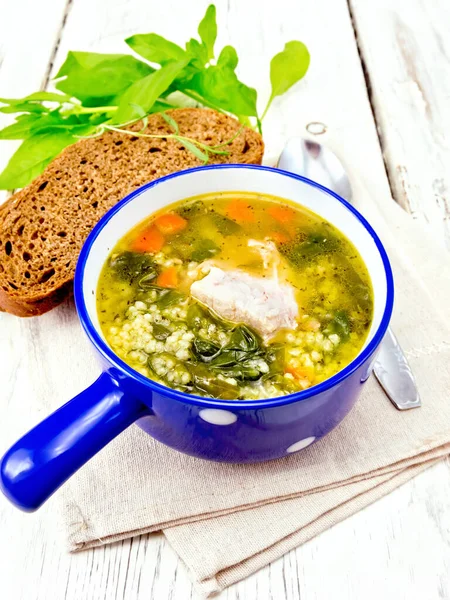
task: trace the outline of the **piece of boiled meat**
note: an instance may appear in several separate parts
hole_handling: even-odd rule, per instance
[[[253,276],[241,270],[225,271],[217,267],[211,267],[207,276],[191,285],[191,295],[214,311],[220,317],[233,322],[246,324],[254,329],[266,340],[274,336],[279,330],[284,328],[295,329],[298,312],[298,307],[295,300],[293,288],[288,285],[283,285],[272,279]]]

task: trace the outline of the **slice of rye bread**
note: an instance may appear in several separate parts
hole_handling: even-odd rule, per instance
[[[107,210],[132,191],[147,182],[176,171],[200,165],[201,161],[188,151],[176,140],[143,138],[115,132],[107,132],[99,137],[80,141],[64,150],[31,184],[11,197],[0,209],[0,310],[23,316],[39,315],[53,308],[71,294],[75,267],[80,250],[89,232]],[[232,138],[241,126],[236,119],[208,109],[184,108],[167,111],[178,123],[181,134],[210,145],[220,144]],[[261,136],[248,128],[244,128],[237,138],[225,148],[230,154],[226,156],[211,155],[209,163],[261,163],[264,149]],[[147,133],[168,134],[173,131],[159,114],[149,116]]]

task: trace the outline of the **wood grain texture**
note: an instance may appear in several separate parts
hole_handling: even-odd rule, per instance
[[[367,70],[371,96],[390,180],[395,199],[416,218],[426,224],[443,246],[450,250],[450,7],[448,0],[381,0],[377,2],[362,0],[349,0],[358,37],[360,49]]]
[[[276,155],[289,135],[305,135],[309,122],[324,123],[327,131],[319,138],[337,152],[351,172],[354,195],[364,211],[364,198],[370,193],[382,207],[392,201],[346,0],[279,0],[275,3],[268,0],[218,0],[219,44],[231,43],[238,48],[242,78],[259,89],[262,105],[268,94],[268,61],[289,39],[301,39],[309,45],[313,59],[306,79],[284,98],[275,102],[264,129],[270,156]],[[380,600],[427,600],[450,599],[450,469],[445,461],[383,499],[292,552],[246,580],[224,591],[219,597],[224,600]],[[21,514],[0,497],[0,578],[4,600],[185,600],[197,598],[184,567],[161,535],[143,536],[71,556],[64,551],[64,532],[59,529],[56,497],[34,516]],[[80,327],[71,302],[37,319],[22,320],[8,315],[0,315],[0,349],[2,376],[0,434],[1,451],[46,414],[82,389],[96,377],[98,369]],[[156,31],[180,43],[195,30],[209,0],[198,0],[188,3],[181,0],[73,0],[55,60],[57,68],[68,49],[126,52],[123,38],[135,32]],[[25,27],[36,45],[36,78],[21,86],[12,71],[0,81],[1,94],[30,93],[44,81],[56,43],[63,12],[59,0],[15,0],[22,7],[9,15],[8,28],[17,31]],[[6,49],[3,62],[25,65],[26,47],[18,39]],[[430,134],[426,127],[417,132],[418,139],[427,139]],[[23,24],[23,14],[29,14],[34,26]],[[54,28],[49,28],[48,19],[54,20]],[[380,39],[370,38],[380,47]]]

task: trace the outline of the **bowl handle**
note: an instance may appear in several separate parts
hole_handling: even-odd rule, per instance
[[[26,434],[7,451],[0,463],[0,489],[13,504],[24,511],[35,511],[74,473],[110,441],[135,421],[149,412],[148,407],[124,393],[116,380],[105,371],[94,383],[56,411]]]

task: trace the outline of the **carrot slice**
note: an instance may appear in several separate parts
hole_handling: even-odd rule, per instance
[[[268,209],[269,215],[274,219],[280,223],[285,224],[290,223],[295,216],[295,211],[291,208],[275,204]]]
[[[274,242],[278,244],[282,244],[288,242],[290,238],[286,233],[278,231],[274,231],[269,234],[269,238],[273,240]]]
[[[307,379],[311,383],[314,381],[315,375],[314,369],[311,367],[289,365],[286,367],[286,371],[294,376],[295,379],[299,380],[303,380]]]
[[[159,286],[167,288],[173,288],[177,287],[178,283],[178,273],[176,267],[169,267],[159,275],[156,282]]]
[[[255,222],[255,216],[252,209],[245,201],[241,200],[233,200],[228,204],[227,209],[227,215],[232,219],[239,223],[246,222]]]
[[[179,215],[175,213],[168,213],[163,215],[162,215],[155,220],[155,224],[159,231],[165,235],[171,235],[179,232],[186,228],[187,222],[184,218]]]
[[[138,252],[142,252],[155,253],[161,250],[165,242],[165,239],[161,232],[152,224],[150,227],[146,229],[133,241],[132,245],[132,249]]]

